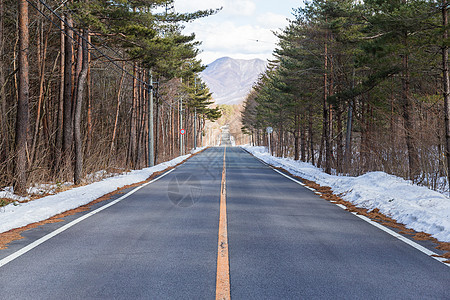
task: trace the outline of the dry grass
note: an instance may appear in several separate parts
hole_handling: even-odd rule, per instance
[[[5,206],[14,202],[16,201],[10,199],[4,198],[0,198],[0,207]]]

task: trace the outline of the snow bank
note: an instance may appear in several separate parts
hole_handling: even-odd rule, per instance
[[[90,202],[121,187],[143,181],[150,177],[154,173],[176,165],[189,157],[194,153],[199,152],[205,148],[198,148],[187,155],[178,157],[170,161],[159,164],[153,167],[147,168],[140,170],[134,170],[128,173],[108,178],[88,185],[75,188],[57,194],[44,197],[36,200],[21,204],[10,204],[0,208],[0,233],[16,228],[44,220],[66,211],[77,208]]]
[[[380,212],[417,231],[423,231],[444,242],[450,242],[450,199],[441,193],[431,190],[426,187],[414,185],[410,181],[382,172],[370,172],[358,177],[328,175],[311,164],[302,162],[287,158],[274,157],[268,154],[265,147],[257,147],[243,146],[241,147],[267,163],[277,167],[281,167],[293,174],[315,182],[323,186],[330,186],[336,195],[343,193],[342,199],[352,202],[356,206],[370,210],[378,208]]]

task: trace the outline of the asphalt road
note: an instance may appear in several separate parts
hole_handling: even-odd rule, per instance
[[[280,175],[239,148],[226,148],[226,191],[231,298],[239,299],[450,299],[450,268],[344,210],[320,198],[311,191]],[[171,173],[141,189],[124,200],[82,221],[0,268],[0,299],[211,299],[215,298],[219,208],[224,148],[210,148],[189,160]],[[15,251],[65,223],[44,226],[25,233],[25,239],[12,244],[8,250],[0,252],[0,260]]]

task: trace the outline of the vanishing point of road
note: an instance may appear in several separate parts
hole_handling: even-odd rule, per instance
[[[24,239],[11,243],[8,249],[0,251],[0,299],[225,299],[229,298],[238,299],[450,299],[450,271],[449,267],[320,197],[312,191],[281,175],[240,148],[230,147],[209,148],[139,189],[126,191],[94,206],[91,210],[66,218],[64,222],[46,225],[24,232]]]

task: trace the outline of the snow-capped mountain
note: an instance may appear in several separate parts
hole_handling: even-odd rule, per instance
[[[245,60],[239,59],[234,59],[227,57],[223,57],[208,65],[206,69],[201,74],[202,78],[208,86],[213,94],[214,101],[219,104],[238,104],[244,101],[247,95],[258,78],[266,69],[267,63],[260,59]]]

